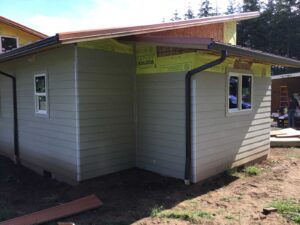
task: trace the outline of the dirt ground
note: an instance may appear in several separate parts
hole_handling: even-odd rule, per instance
[[[21,166],[16,166],[6,158],[0,157],[0,221],[10,218],[39,210],[94,193],[105,203],[98,209],[59,221],[71,221],[78,225],[117,225],[134,224],[138,225],[159,224],[205,224],[209,225],[226,224],[257,224],[274,225],[295,224],[275,212],[265,216],[261,213],[263,208],[271,204],[274,200],[283,199],[293,199],[300,200],[300,149],[294,148],[273,148],[267,160],[255,166],[262,172],[256,176],[250,176],[243,172],[234,172],[226,173],[196,185],[185,186],[182,181],[160,176],[156,174],[136,169],[129,170],[87,181],[75,187],[70,186],[47,178],[42,177]],[[47,224],[57,224],[53,222]]]

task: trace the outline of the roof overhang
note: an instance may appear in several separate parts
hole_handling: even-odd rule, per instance
[[[112,38],[118,38],[118,40],[138,42],[144,42],[154,44],[160,46],[179,47],[193,49],[201,49],[213,51],[215,53],[225,49],[229,55],[239,57],[254,62],[258,62],[266,64],[279,65],[300,68],[300,61],[263,52],[247,48],[216,42],[211,39],[207,38],[179,37],[169,37],[155,36],[155,32],[172,29],[179,29],[187,27],[198,26],[235,20],[240,20],[258,17],[258,12],[252,12],[250,13],[245,13],[222,16],[210,17],[190,20],[141,26],[118,28],[96,30],[64,33],[60,33],[56,35],[10,51],[6,53],[0,54],[0,62],[2,62],[47,49],[67,44]],[[139,34],[151,33],[151,36],[143,35]]]
[[[11,51],[0,54],[0,63],[6,61],[16,58],[17,58],[30,54],[49,48],[51,48],[60,44],[59,37],[56,35],[55,35],[30,44],[17,48]]]
[[[83,31],[69,32],[59,33],[59,38],[62,43],[75,43],[85,41],[89,41],[101,39],[113,38],[145,34],[158,32],[163,31],[173,30],[193,27],[206,25],[211,24],[223,23],[231,21],[239,21],[251,19],[259,17],[259,12],[247,12],[245,13],[240,13],[236,14],[215,16],[199,18],[187,20],[178,21],[155,24],[137,26],[114,28],[105,29],[89,30]]]
[[[0,16],[0,22],[1,22],[15,28],[31,34],[32,35],[33,35],[40,38],[47,38],[48,36],[42,33],[25,26],[16,22],[6,18],[2,16]]]
[[[216,51],[226,50],[229,56],[234,56],[244,58],[253,61],[267,64],[287,66],[300,68],[300,61],[260,51],[242,47],[238,46],[234,46],[227,44],[215,42],[211,39],[199,38],[191,38],[183,37],[185,38],[174,37],[176,38],[168,37],[154,37],[156,36],[142,37],[137,36],[133,37],[121,38],[118,40],[138,42],[153,44],[158,46],[179,47],[181,48],[198,49]],[[40,51],[47,48],[50,48],[62,45],[58,35],[56,35],[16,49],[6,53],[0,54],[0,62],[2,62],[19,57]]]
[[[197,49],[210,50],[217,51],[226,50],[228,55],[233,56],[240,57],[251,61],[275,65],[280,65],[290,67],[295,67],[300,68],[300,61],[293,59],[276,55],[274,54],[267,53],[260,51],[238,46],[216,42],[211,39],[199,38],[177,37],[174,38],[172,37],[148,36],[135,36],[131,37],[120,38],[122,40],[147,43],[152,44],[159,46],[166,46],[186,48]]]
[[[270,78],[273,80],[280,79],[293,78],[300,77],[300,72],[296,73],[284,74],[279,75],[275,75]]]
[[[209,49],[214,50],[218,50],[218,51],[222,50],[226,50],[229,55],[241,56],[245,58],[248,58],[253,59],[256,61],[268,64],[279,65],[290,67],[295,67],[300,68],[300,61],[293,59],[272,54],[248,48],[221,43],[215,42],[214,42],[210,44]]]

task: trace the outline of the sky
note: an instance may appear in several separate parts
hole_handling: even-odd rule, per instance
[[[3,16],[48,35],[53,35],[59,32],[116,27],[136,25],[159,23],[164,20],[169,21],[176,8],[181,16],[185,13],[189,3],[196,14],[202,0],[113,0],[0,0],[0,15]],[[218,7],[218,11],[222,12],[226,11],[228,0],[210,0],[214,8]],[[235,0],[235,3],[242,3],[242,0]]]

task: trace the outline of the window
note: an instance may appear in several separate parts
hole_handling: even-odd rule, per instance
[[[253,102],[252,99],[252,91],[253,87],[252,76],[253,75],[247,74],[230,73],[228,77],[228,112],[233,112],[248,111],[252,109]]]
[[[38,114],[47,115],[48,113],[48,105],[47,86],[47,78],[45,74],[34,75],[34,80],[35,104],[35,113]]]
[[[236,110],[238,109],[239,87],[239,77],[237,76],[230,76],[229,81],[229,109],[231,110],[236,109]]]
[[[18,42],[17,38],[13,37],[7,37],[1,36],[0,39],[0,53],[8,52],[9,51],[14,49],[18,47]]]

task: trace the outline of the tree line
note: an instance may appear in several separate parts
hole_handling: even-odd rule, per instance
[[[300,60],[300,0],[270,0],[266,1],[258,0],[244,0],[243,5],[235,4],[235,0],[229,0],[226,12],[222,14],[230,14],[244,12],[260,11],[260,15],[259,18],[237,22],[237,43],[238,45],[263,51]],[[172,18],[169,19],[172,21],[183,20],[219,15],[217,7],[214,8],[209,0],[204,0],[200,5],[200,7],[195,14],[194,11],[190,5],[188,5],[182,19],[180,15],[176,9]],[[298,70],[290,68],[281,68],[279,67],[273,70],[274,74],[278,73],[293,72]]]

